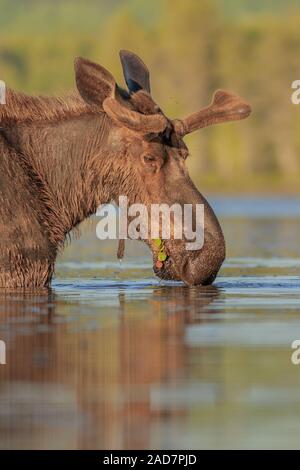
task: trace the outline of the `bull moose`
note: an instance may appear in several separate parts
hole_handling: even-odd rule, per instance
[[[189,285],[205,285],[213,282],[225,257],[225,244],[222,230],[212,209],[190,179],[185,162],[189,152],[182,138],[187,134],[213,124],[246,118],[250,113],[250,106],[234,94],[220,90],[216,92],[210,105],[183,119],[169,119],[155,102],[150,93],[149,71],[141,59],[130,51],[121,51],[120,56],[128,92],[118,86],[110,72],[101,66],[83,58],[75,58],[75,74],[77,90],[62,98],[58,97],[28,96],[10,89],[6,90],[6,104],[0,106],[0,284],[1,288],[34,287],[49,287],[53,275],[56,257],[70,231],[86,218],[95,213],[99,205],[117,200],[120,195],[127,195],[129,203],[140,202],[148,206],[154,203],[204,204],[205,221],[204,244],[200,250],[186,251],[183,240],[164,240],[167,257],[164,263],[157,263],[157,249],[151,238],[144,240],[152,251],[155,272],[160,278],[180,280]]]

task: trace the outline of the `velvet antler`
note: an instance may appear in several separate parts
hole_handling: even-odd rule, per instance
[[[161,132],[166,128],[167,124],[167,119],[161,114],[157,114],[145,115],[133,110],[127,108],[121,104],[113,98],[107,98],[103,103],[103,107],[106,113],[115,121],[119,123],[132,130],[143,133],[157,133]]]
[[[251,107],[238,96],[230,92],[219,90],[215,94],[212,103],[208,106],[182,120],[175,120],[173,121],[176,132],[183,136],[198,129],[223,122],[238,120],[248,117],[251,112]]]

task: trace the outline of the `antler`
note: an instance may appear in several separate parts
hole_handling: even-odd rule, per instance
[[[122,124],[128,128],[135,131],[143,133],[158,133],[163,131],[166,127],[168,123],[167,119],[161,114],[157,114],[145,115],[127,108],[121,104],[114,98],[106,98],[103,103],[103,108],[108,115],[115,121]]]
[[[215,92],[212,103],[208,106],[182,120],[174,120],[173,123],[176,132],[182,136],[201,128],[227,121],[241,120],[249,116],[251,112],[251,107],[238,96],[230,92],[219,90]]]

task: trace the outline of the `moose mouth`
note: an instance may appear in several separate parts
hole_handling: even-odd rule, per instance
[[[175,263],[170,251],[169,247],[163,242],[159,239],[155,240],[144,240],[150,249],[152,253],[153,259],[153,270],[155,275],[164,280],[172,280],[181,281],[182,279],[178,275],[175,268]],[[162,258],[159,256],[163,254]]]
[[[207,269],[203,268],[203,264],[206,262],[205,258],[203,263],[201,253],[197,253],[193,256],[186,253],[181,255],[176,256],[176,261],[171,256],[158,267],[156,262],[154,263],[153,268],[154,272],[161,280],[180,281],[189,286],[211,285],[215,279],[224,259],[223,257],[215,261],[213,265],[207,267]]]
[[[155,274],[162,280],[181,281],[188,286],[211,285],[215,279],[225,257],[225,247],[223,235],[213,241],[214,247],[209,243],[200,249],[190,250],[185,250],[185,244],[178,240],[172,240],[164,241],[164,256],[160,259],[161,252],[151,243],[147,243],[152,252],[153,258],[153,269]],[[210,236],[208,235],[207,242]]]
[[[168,280],[181,281],[182,279],[176,274],[176,270],[174,268],[174,263],[171,257],[169,257],[163,262],[159,262],[162,264],[160,264],[156,261],[153,266],[153,270],[156,276],[163,280]]]
[[[153,270],[155,274],[162,280],[179,281],[184,281],[182,274],[182,266],[184,265],[188,255],[181,250],[176,248],[169,243],[165,241],[157,245],[157,241],[156,239],[153,247],[153,241],[149,245],[153,255]]]

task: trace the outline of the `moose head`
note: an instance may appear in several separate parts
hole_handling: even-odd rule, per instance
[[[185,240],[170,239],[163,242],[166,255],[164,261],[158,261],[158,246],[148,236],[145,240],[153,252],[154,272],[163,279],[183,280],[187,285],[209,284],[214,280],[225,257],[225,246],[224,239],[219,223],[210,206],[194,185],[188,173],[186,162],[189,153],[183,139],[185,135],[197,130],[214,124],[246,118],[250,113],[250,106],[232,93],[220,90],[215,93],[211,104],[183,119],[169,119],[152,98],[150,90],[149,70],[140,58],[134,53],[122,50],[120,56],[128,92],[119,87],[110,73],[101,66],[82,58],[77,58],[75,62],[76,82],[80,95],[88,104],[105,112],[112,123],[108,139],[109,145],[120,160],[120,164],[128,169],[126,188],[118,187],[119,194],[124,190],[130,202],[141,202],[149,206],[153,204],[167,204],[171,207],[174,203],[185,204],[204,204],[204,244],[200,250],[185,250]]]
[[[102,66],[82,58],[75,59],[76,93],[64,98],[28,96],[10,89],[6,89],[6,105],[0,106],[0,151],[2,158],[0,164],[1,181],[0,194],[3,203],[0,209],[0,287],[46,286],[50,284],[58,251],[62,247],[67,234],[83,220],[95,212],[98,206],[116,200],[121,196],[127,196],[129,204],[142,203],[148,213],[153,205],[191,205],[192,213],[188,228],[195,232],[197,225],[196,209],[200,204],[204,209],[203,244],[196,249],[186,250],[186,238],[164,237],[154,240],[148,232],[142,237],[152,251],[155,274],[164,279],[180,280],[189,285],[203,285],[213,282],[225,257],[225,242],[218,220],[208,203],[191,181],[186,164],[188,150],[183,140],[185,135],[213,124],[242,119],[250,115],[250,107],[234,94],[220,90],[216,92],[210,105],[183,119],[169,119],[153,99],[150,92],[149,71],[141,59],[131,52],[121,51],[120,56],[128,91],[119,87],[111,74]],[[172,219],[172,234],[176,228],[176,220]]]

